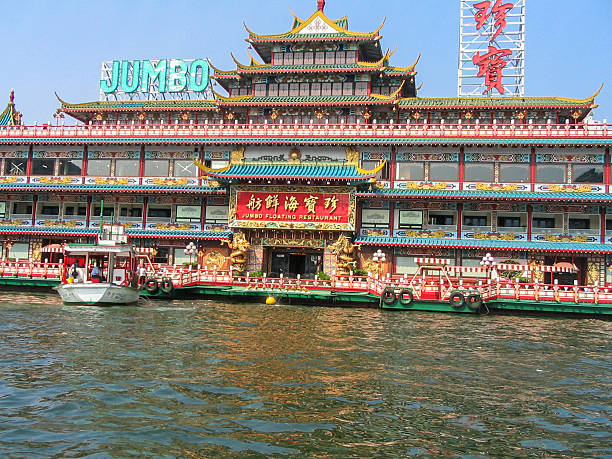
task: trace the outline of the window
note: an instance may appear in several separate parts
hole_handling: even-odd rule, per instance
[[[176,222],[182,222],[199,223],[201,218],[201,206],[195,206],[177,205],[176,210]]]
[[[304,55],[304,53],[299,52],[295,52],[297,53],[294,53],[294,57],[293,64],[296,65],[303,65]]]
[[[322,83],[322,87],[321,94],[323,96],[328,96],[332,95],[332,83],[326,82],[327,83]]]
[[[6,202],[0,202],[0,219],[5,219],[6,217]]]
[[[87,206],[83,204],[67,204],[64,208],[64,217],[80,216],[82,217],[86,216],[87,210]]]
[[[76,176],[81,175],[82,169],[82,160],[78,160],[74,159],[73,160],[67,159],[59,159],[59,170],[58,175],[65,176]]]
[[[420,162],[415,162],[411,163],[397,163],[397,180],[402,180],[419,181],[424,180],[424,163]]]
[[[288,66],[292,65],[293,63],[293,53],[284,53],[283,64],[283,65]]]
[[[12,176],[21,176],[26,174],[27,162],[26,160],[16,159],[7,159],[5,167],[5,174]]]
[[[345,82],[343,85],[343,95],[349,96],[352,95],[353,91],[353,83],[349,82]]]
[[[464,226],[469,227],[487,227],[488,225],[487,220],[488,222],[488,215],[463,215],[463,222]]]
[[[53,205],[42,203],[40,207],[40,213],[41,215],[52,216],[59,216],[59,205]]]
[[[167,177],[169,169],[169,160],[145,160],[144,174],[145,176],[156,177]]]
[[[603,165],[572,165],[572,183],[603,183],[604,167]]]
[[[171,210],[170,206],[149,206],[147,213],[147,217],[153,218],[170,219],[171,217]]]
[[[29,256],[29,243],[15,243],[9,250],[9,259],[20,260],[27,260]]]
[[[194,162],[190,160],[176,160],[174,164],[174,177],[197,177],[198,173],[198,169]]]
[[[109,217],[113,215],[114,215],[114,207],[111,203],[111,205],[104,206],[103,215],[105,217]],[[100,217],[101,207],[100,205],[96,205],[94,208],[93,212],[92,217]]]
[[[268,89],[268,96],[272,96],[274,97],[278,96],[279,89],[279,85],[275,83],[271,83],[273,84],[269,84]]]
[[[583,230],[590,229],[590,221],[589,219],[579,218],[569,218],[569,229],[572,230]]]
[[[536,181],[539,183],[565,183],[566,179],[566,166],[559,164],[549,164],[546,163],[542,164],[536,164]]]
[[[120,217],[129,218],[142,218],[142,207],[140,206],[135,207],[127,206],[121,206],[119,209],[119,215]]]
[[[311,86],[311,95],[314,96],[320,96],[321,94],[321,83],[312,83]]]
[[[388,180],[389,176],[389,162],[387,161],[382,169],[377,173],[376,178],[380,180]],[[380,161],[362,161],[361,164],[362,169],[367,170],[373,170],[380,165]]]
[[[423,225],[423,212],[419,210],[418,211],[408,210],[399,210],[399,223],[398,227],[401,229],[422,229]]]
[[[273,61],[274,65],[282,65],[283,63],[283,53],[274,53],[273,56]]]
[[[321,65],[325,64],[325,53],[323,52],[316,52],[315,55],[315,64],[317,65]]]
[[[530,182],[530,164],[500,164],[500,182],[505,183],[526,183]]]
[[[533,228],[555,228],[555,218],[545,217],[534,217],[533,220]]]
[[[228,206],[211,206],[206,206],[205,219],[206,224],[227,224],[228,220]]]
[[[259,83],[254,85],[254,95],[259,97],[264,96],[266,96],[266,84]]]
[[[606,222],[606,231],[612,231],[612,219],[607,219]]]
[[[46,176],[50,176],[54,175],[54,171],[55,159],[32,159],[32,175]]]
[[[366,82],[356,82],[355,85],[355,95],[367,95],[368,93],[368,83]]]
[[[459,167],[458,163],[450,162],[430,162],[430,169],[429,180],[434,181],[447,182],[458,181],[459,173]]]
[[[465,181],[470,182],[492,182],[494,179],[494,163],[465,163]]]
[[[390,220],[390,211],[387,209],[362,209],[362,215],[361,228],[389,228]]]
[[[430,211],[429,218],[429,225],[438,226],[454,226],[454,219],[455,219],[454,215],[442,214],[432,214]]]
[[[305,52],[304,55],[304,65],[312,65],[314,62],[314,53],[312,52]]]
[[[111,160],[102,159],[98,160],[88,160],[87,167],[87,175],[92,176],[110,176],[110,170]]]
[[[356,51],[347,51],[346,54],[346,63],[349,64],[356,63],[357,59],[357,55]]]
[[[279,85],[279,91],[278,96],[281,97],[287,97],[289,93],[289,85],[285,83],[283,83]]]
[[[300,86],[299,83],[290,83],[289,88],[289,95],[292,96],[298,96],[299,94],[299,90]]]
[[[415,261],[415,257],[400,256],[396,256],[396,265],[395,272],[398,274],[414,274],[417,272],[418,266]]]
[[[309,96],[310,94],[310,84],[308,83],[300,83],[299,94],[301,96]]]
[[[518,228],[522,227],[521,223],[521,219],[520,216],[498,216],[498,227],[502,228]]]
[[[337,96],[343,95],[342,94],[343,83],[338,82],[334,82],[333,84],[332,82],[332,95]]]
[[[170,248],[168,247],[158,247],[156,252],[153,257],[152,262],[155,263],[168,264],[169,262],[169,258]]]
[[[330,65],[334,64],[335,62],[335,52],[333,51],[329,51],[325,53],[325,64]]]
[[[20,215],[24,215],[31,216],[32,214],[32,202],[14,202],[13,205],[12,210],[12,214],[13,216]]]
[[[135,177],[139,176],[139,160],[116,160],[116,164],[115,177]]]

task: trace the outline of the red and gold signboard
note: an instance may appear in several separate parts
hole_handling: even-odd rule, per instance
[[[355,226],[355,197],[352,189],[345,187],[305,187],[295,188],[272,186],[268,187],[254,186],[245,186],[238,188],[232,188],[231,194],[230,217],[230,226],[248,228],[276,228],[353,231]]]

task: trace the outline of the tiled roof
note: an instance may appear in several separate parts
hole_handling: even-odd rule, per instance
[[[444,190],[430,190],[410,189],[406,190],[384,189],[376,189],[371,191],[365,191],[357,192],[357,196],[362,197],[402,198],[414,198],[459,199],[497,199],[520,200],[540,200],[563,201],[572,201],[577,202],[581,201],[602,202],[612,201],[612,194],[604,193],[585,193],[551,192],[532,192],[510,191],[466,191]]]
[[[184,237],[189,238],[209,240],[214,240],[229,239],[232,235],[232,231],[213,232],[215,231],[186,231],[164,230],[153,230],[149,231],[140,229],[126,229],[126,234],[131,237],[149,237],[156,238],[161,237],[182,238]]]
[[[206,173],[211,177],[222,179],[302,179],[325,180],[366,180],[376,177],[377,169],[369,171],[361,169],[353,165],[343,165],[275,164],[235,164],[220,170],[207,170]]]
[[[226,188],[203,187],[201,186],[173,186],[121,185],[87,184],[11,184],[4,183],[0,185],[0,190],[7,191],[58,191],[58,190],[75,192],[76,191],[86,192],[107,191],[152,192],[158,193],[163,192],[183,194],[186,193],[209,194],[226,194]]]
[[[243,105],[247,106],[258,105],[282,106],[287,105],[314,105],[316,106],[329,104],[340,105],[359,105],[388,104],[394,101],[396,97],[390,96],[381,96],[354,95],[350,96],[298,96],[276,97],[247,97],[243,96],[236,98],[220,98],[220,103],[224,105]]]
[[[490,249],[540,251],[556,251],[571,252],[594,253],[612,253],[612,245],[606,244],[537,242],[521,241],[477,240],[429,238],[406,238],[374,236],[361,236],[355,239],[355,244],[413,247],[439,247],[443,248]]]
[[[60,99],[63,109],[67,111],[81,111],[104,110],[113,110],[118,111],[137,110],[158,109],[171,110],[194,109],[214,109],[217,105],[215,100],[166,100],[144,101],[96,101],[77,104],[70,104]]]
[[[495,107],[524,108],[571,107],[587,106],[593,104],[594,96],[588,99],[573,99],[557,97],[492,97],[438,98],[406,98],[400,99],[399,104],[400,108],[422,108],[420,109],[430,108],[434,109],[439,108],[491,108]]]

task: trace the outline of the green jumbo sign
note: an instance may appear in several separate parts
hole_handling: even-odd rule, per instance
[[[107,94],[119,92],[130,93],[140,92],[177,93],[185,91],[200,92],[204,91],[209,85],[210,68],[208,62],[203,59],[186,60],[172,59],[162,60],[117,60],[104,62],[102,66],[102,77],[100,81],[100,88],[102,92]]]

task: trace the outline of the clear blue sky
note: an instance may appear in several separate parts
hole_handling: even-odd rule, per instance
[[[316,0],[221,0],[217,1],[117,0],[92,1],[76,0],[4,0],[0,23],[5,45],[2,52],[4,61],[0,75],[0,103],[3,107],[11,88],[15,88],[17,105],[27,123],[53,121],[52,115],[59,106],[54,90],[66,101],[76,103],[97,100],[101,61],[116,59],[190,58],[209,57],[216,67],[234,69],[230,51],[245,63],[247,44],[243,21],[256,33],[280,33],[289,30],[292,22],[291,9],[300,17],[306,18],[316,10]],[[594,117],[612,122],[612,68],[610,19],[612,15],[612,0],[527,0],[526,96],[589,97],[605,82],[604,89],[595,101],[599,104]],[[348,15],[350,28],[356,31],[372,31],[385,16],[388,20],[382,31],[384,48],[398,48],[391,62],[399,66],[409,66],[420,52],[423,56],[417,67],[417,84],[424,83],[419,95],[425,97],[456,96],[457,79],[459,0],[327,0],[326,14],[333,19]]]

